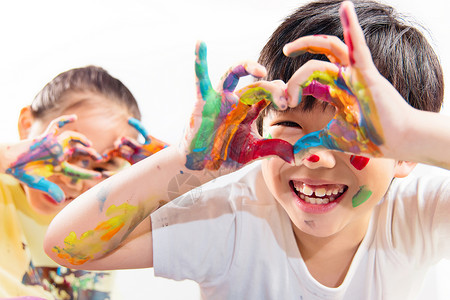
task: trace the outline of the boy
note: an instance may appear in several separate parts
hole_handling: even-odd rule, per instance
[[[287,81],[260,82],[239,92],[239,103],[233,91],[239,77],[250,74],[262,78],[267,74],[259,64],[247,63],[231,69],[221,82],[222,90],[214,92],[207,77],[204,45],[198,45],[196,67],[199,96],[184,143],[178,148],[168,148],[111,178],[81,196],[58,215],[50,225],[45,244],[46,252],[57,262],[70,266],[81,262],[84,268],[100,269],[146,267],[154,266],[156,275],[177,279],[191,279],[199,282],[203,298],[214,299],[411,299],[417,294],[427,267],[445,256],[449,249],[446,212],[449,198],[449,178],[437,178],[391,184],[392,177],[405,177],[415,165],[401,159],[409,159],[449,167],[449,158],[440,148],[450,143],[447,132],[434,137],[433,125],[444,126],[449,121],[437,114],[417,111],[404,104],[403,97],[375,69],[350,2],[342,4],[342,19],[347,47],[332,36],[287,37],[296,28],[307,28],[298,14],[305,13],[304,21],[326,30],[320,34],[334,34],[331,21],[338,22],[340,1],[312,2],[301,8],[282,24],[266,48],[275,50],[261,61],[268,66],[268,78]],[[188,193],[159,209],[160,205],[170,200],[165,188],[172,179],[188,183],[183,185],[188,191],[195,186],[193,178],[202,183],[224,173],[234,171],[253,159],[269,155],[273,156],[192,193]],[[421,79],[428,78],[429,94],[416,98],[436,103],[431,107],[439,107],[442,100],[442,73],[430,46],[426,44],[427,51],[424,63],[433,65]],[[369,1],[355,2],[364,28],[375,21],[383,24],[399,24],[388,7]],[[282,56],[281,49],[287,42],[284,52],[291,56],[307,51],[326,54],[334,64],[314,61],[289,68],[293,60]],[[252,122],[269,101],[281,111],[270,108],[260,122],[263,135],[270,139],[260,141],[253,132]],[[397,142],[406,123],[425,145],[416,148],[406,137],[401,144]],[[98,192],[105,196],[104,209],[96,208]],[[333,106],[306,99],[306,95],[331,102]],[[330,149],[372,156],[385,156],[390,158],[367,158]],[[354,108],[355,101],[349,95],[356,91],[360,112]],[[120,223],[112,211],[119,208],[123,211]],[[105,224],[116,224],[115,231],[103,229]],[[411,35],[423,42],[421,35],[415,30]],[[381,33],[379,29],[366,32],[369,36]],[[350,106],[343,106],[344,100],[350,100]],[[320,33],[313,30],[301,35]],[[75,225],[64,223],[69,218]]]

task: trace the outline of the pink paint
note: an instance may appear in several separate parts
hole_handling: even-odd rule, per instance
[[[366,167],[370,159],[366,157],[354,155],[353,154],[350,158],[350,162],[357,170],[361,170]]]
[[[321,158],[317,155],[314,154],[310,156],[307,158],[308,161],[313,162],[318,162],[320,159]]]

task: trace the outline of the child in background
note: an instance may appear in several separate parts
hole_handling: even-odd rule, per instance
[[[179,147],[170,147],[108,179],[82,195],[68,206],[51,223],[45,241],[46,253],[56,261],[66,266],[100,270],[119,268],[154,267],[156,275],[178,280],[189,279],[199,282],[203,299],[413,299],[418,293],[427,269],[450,253],[448,212],[450,208],[450,179],[446,177],[394,180],[408,175],[415,165],[412,161],[428,163],[450,169],[449,145],[448,117],[422,110],[439,111],[443,98],[442,73],[438,59],[422,34],[399,19],[391,7],[368,0],[355,1],[356,13],[351,2],[331,1],[316,1],[301,7],[281,24],[262,52],[261,61],[268,68],[249,62],[233,68],[226,74],[217,91],[212,90],[207,71],[205,45],[198,44],[196,66],[198,98],[184,141]],[[188,182],[180,187],[180,192],[185,192],[220,175],[237,170],[255,158],[270,156],[216,182],[185,194],[160,209],[160,204],[170,200],[167,190],[168,183],[182,176]],[[234,93],[239,77],[250,75],[275,81],[261,81]],[[265,140],[259,138],[251,123],[267,105],[273,106],[262,113],[258,123]],[[120,230],[105,230],[103,224],[120,224]],[[120,211],[121,221],[117,222],[112,211]],[[326,56],[311,57],[306,52]]]
[[[48,258],[43,251],[43,240],[46,229],[53,217],[64,207],[80,194],[110,175],[150,154],[164,147],[163,143],[149,136],[138,120],[141,116],[137,102],[129,90],[118,80],[99,67],[91,66],[83,68],[73,69],[60,74],[47,84],[38,94],[31,105],[21,109],[18,125],[21,141],[17,143],[0,145],[0,201],[0,221],[2,225],[0,231],[0,297],[34,296],[49,299],[109,299],[112,286],[111,272],[91,272],[60,267]],[[145,136],[145,143],[141,146],[135,139],[139,131]]]

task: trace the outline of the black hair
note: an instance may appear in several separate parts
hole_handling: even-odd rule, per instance
[[[401,95],[412,107],[422,110],[438,112],[441,108],[444,94],[444,87],[443,72],[438,57],[424,35],[416,28],[410,24],[390,6],[372,0],[354,0],[354,4],[356,12],[375,65],[379,71],[398,91]],[[326,56],[317,54],[306,53],[294,58],[286,57],[282,51],[284,45],[303,36],[319,34],[336,36],[343,40],[343,29],[341,25],[339,11],[342,0],[319,0],[307,4],[299,8],[285,20],[274,32],[262,50],[258,61],[267,68],[268,74],[265,79],[269,81],[279,79],[287,82],[297,69],[311,59],[327,60]],[[314,100],[311,96],[304,104],[306,108],[311,107]],[[257,121],[257,126],[261,132],[262,116]]]
[[[62,107],[63,96],[67,93],[73,91],[89,91],[103,95],[109,100],[117,104],[125,106],[134,118],[141,119],[141,114],[136,100],[127,87],[119,80],[110,75],[107,71],[100,67],[94,66],[86,66],[88,67],[75,68],[62,73],[58,75],[48,83],[44,87],[35,97],[31,105],[31,111],[34,118],[43,119],[49,112]]]

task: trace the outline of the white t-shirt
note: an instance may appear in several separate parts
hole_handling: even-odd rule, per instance
[[[442,258],[450,258],[450,177],[396,179],[385,197],[374,210],[367,233],[356,253],[343,283],[338,288],[327,288],[314,279],[309,272],[297,247],[289,217],[269,192],[263,180],[259,163],[255,163],[236,174],[232,174],[178,198],[152,214],[154,269],[155,275],[178,280],[189,279],[199,282],[203,299],[413,299],[419,294],[427,269]],[[185,179],[193,181],[189,174],[184,174]]]

